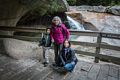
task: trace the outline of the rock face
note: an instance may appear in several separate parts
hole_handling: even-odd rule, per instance
[[[78,10],[74,7],[69,8],[71,9],[71,13],[73,13],[70,15],[77,13],[77,19],[80,19],[78,18],[83,19],[79,21],[85,22],[85,25],[84,26],[88,25],[89,29],[90,27],[89,23],[90,24],[91,24],[95,26],[100,32],[113,33],[120,34],[120,16],[118,16],[106,13],[89,12],[87,11],[76,11],[74,10]],[[89,42],[96,43],[96,39],[97,41],[96,37],[82,36],[77,37],[79,38],[75,38],[76,41],[80,41],[82,42],[86,41],[84,42]],[[120,40],[113,39],[107,38],[102,38],[102,43],[104,44],[108,44],[118,46],[120,46]],[[120,54],[120,51],[118,51],[107,49],[102,49],[101,52],[101,54],[104,54],[117,57],[120,57],[119,52]],[[93,51],[89,51],[91,52],[94,51],[92,47],[92,49],[90,49],[87,47],[83,47],[83,48],[76,46],[74,47],[80,49],[84,50],[85,48],[85,51],[91,50]],[[76,18],[76,14],[75,16],[72,17],[75,18]],[[87,21],[87,25],[86,23]],[[93,26],[92,28],[94,28]]]
[[[115,6],[109,7],[111,6],[106,7],[102,6],[74,6],[72,7],[78,11],[85,11],[96,12],[109,13],[120,16],[120,6]]]
[[[88,11],[101,12],[105,12],[106,8],[107,7],[99,6],[77,6],[76,9],[78,11]],[[75,6],[74,5],[74,7],[75,7]]]
[[[67,4],[66,0],[58,0],[61,2],[50,0],[0,0],[0,26],[16,26],[17,22],[19,21],[21,17],[25,15],[27,12],[36,10],[41,11],[39,14],[39,15],[43,15],[41,14],[46,13],[52,11],[52,12],[57,11],[57,9],[62,12],[65,11],[67,11],[68,5],[65,4]],[[0,52],[1,51],[5,52],[3,50],[7,53],[11,56],[17,59],[32,57],[34,57],[35,56],[33,47],[29,47],[35,45],[29,42],[25,42],[17,40],[11,39],[1,39],[0,41],[0,45],[2,48],[0,48]],[[6,34],[13,35],[13,32],[5,31],[7,32],[1,31],[0,30],[0,34]],[[61,7],[54,7],[56,6],[60,6]],[[3,45],[5,48],[6,49],[3,49]],[[62,5],[62,8],[61,6],[59,5]],[[18,46],[20,45],[21,47]]]
[[[84,17],[84,21],[87,22],[88,22],[94,25],[98,30],[102,32],[113,33],[120,34],[120,25],[119,27],[120,23],[120,16],[110,15],[112,14],[100,13],[88,12],[84,11],[80,11],[80,14]],[[106,38],[108,39],[103,39],[102,41],[109,44],[114,45],[120,46],[120,41],[118,40],[110,39]]]
[[[120,6],[114,6],[109,8],[108,9],[107,7],[106,12],[111,13],[115,15],[116,15],[120,16]]]

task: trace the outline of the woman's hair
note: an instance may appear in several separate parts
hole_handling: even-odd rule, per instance
[[[70,48],[71,46],[70,40],[69,42],[66,38],[66,40],[64,40],[63,45],[63,50],[65,48],[65,44],[64,46],[65,41],[68,41],[69,46],[67,47]]]
[[[52,23],[55,19],[59,20],[60,25],[62,22],[61,18],[59,16],[55,16],[54,18],[53,16]]]

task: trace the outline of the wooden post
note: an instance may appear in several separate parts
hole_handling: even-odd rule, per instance
[[[100,32],[97,38],[97,41],[98,47],[96,47],[96,53],[95,51],[96,56],[94,62],[98,63],[99,62],[99,58],[98,55],[100,52],[100,46],[102,39],[101,33]]]

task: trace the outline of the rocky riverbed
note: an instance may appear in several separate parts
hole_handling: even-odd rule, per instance
[[[109,13],[105,11],[109,8],[98,6],[77,6],[79,7],[72,6],[74,7],[70,7],[70,12],[67,12],[69,16],[70,16],[74,19],[75,19],[81,23],[81,24],[85,25],[87,23],[91,24],[92,27],[86,26],[90,28],[88,29],[94,30],[94,29],[91,29],[95,27],[95,29],[96,30],[101,31],[99,32],[113,33],[120,34],[120,16],[117,16],[120,14],[119,11],[120,9],[118,8],[113,7],[117,10],[115,12],[119,14],[115,15],[117,14],[110,14],[110,11]],[[120,57],[120,51],[111,50],[107,49],[101,49],[101,54],[103,54],[111,56]],[[103,40],[102,38],[102,42],[106,44],[118,46],[120,46],[120,42],[119,40],[111,39],[104,38]],[[96,38],[94,37],[83,37],[85,36],[81,37],[81,36],[76,39],[74,40],[79,41],[86,42],[87,39],[87,42],[91,42],[95,43],[96,42]],[[95,50],[96,49],[92,48],[77,46],[73,46],[77,49],[90,52],[95,52]],[[84,56],[85,58],[89,60],[94,58],[92,57],[88,57]],[[83,59],[83,56],[81,56],[81,59]],[[109,12],[112,7],[108,10]]]

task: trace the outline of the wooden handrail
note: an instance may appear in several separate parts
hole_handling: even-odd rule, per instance
[[[116,39],[120,40],[120,34],[110,33],[101,32],[93,31],[80,31],[70,30],[70,34],[73,35],[84,36],[88,36],[97,37],[97,43],[83,42],[75,41],[71,41],[72,44],[77,45],[87,46],[92,47],[96,47],[96,49],[95,53],[87,52],[85,52],[77,50],[75,51],[78,53],[86,55],[93,56],[95,57],[95,62],[99,62],[99,59],[105,59],[112,62],[119,64],[120,64],[120,58],[106,55],[100,54],[100,50],[101,48],[115,50],[120,51],[120,46],[115,46],[107,44],[102,44],[101,42],[102,38],[107,38]],[[14,27],[4,26],[0,26],[0,30],[3,31],[9,31],[22,32],[26,32],[39,33],[43,33],[45,32],[45,28],[41,28],[27,27]],[[23,40],[30,41],[37,41],[41,38],[37,37],[30,37],[26,36],[10,35],[6,35],[0,34],[0,38],[10,38]]]
[[[89,36],[96,37],[100,34],[102,35],[100,36],[107,38],[120,39],[120,34],[110,33],[101,32],[95,31],[82,31],[70,30],[72,36],[73,35],[85,36]],[[44,33],[45,32],[45,28],[41,28],[27,27],[16,27],[4,26],[0,26],[0,30],[7,31],[14,31],[27,32],[31,32],[40,33]]]

